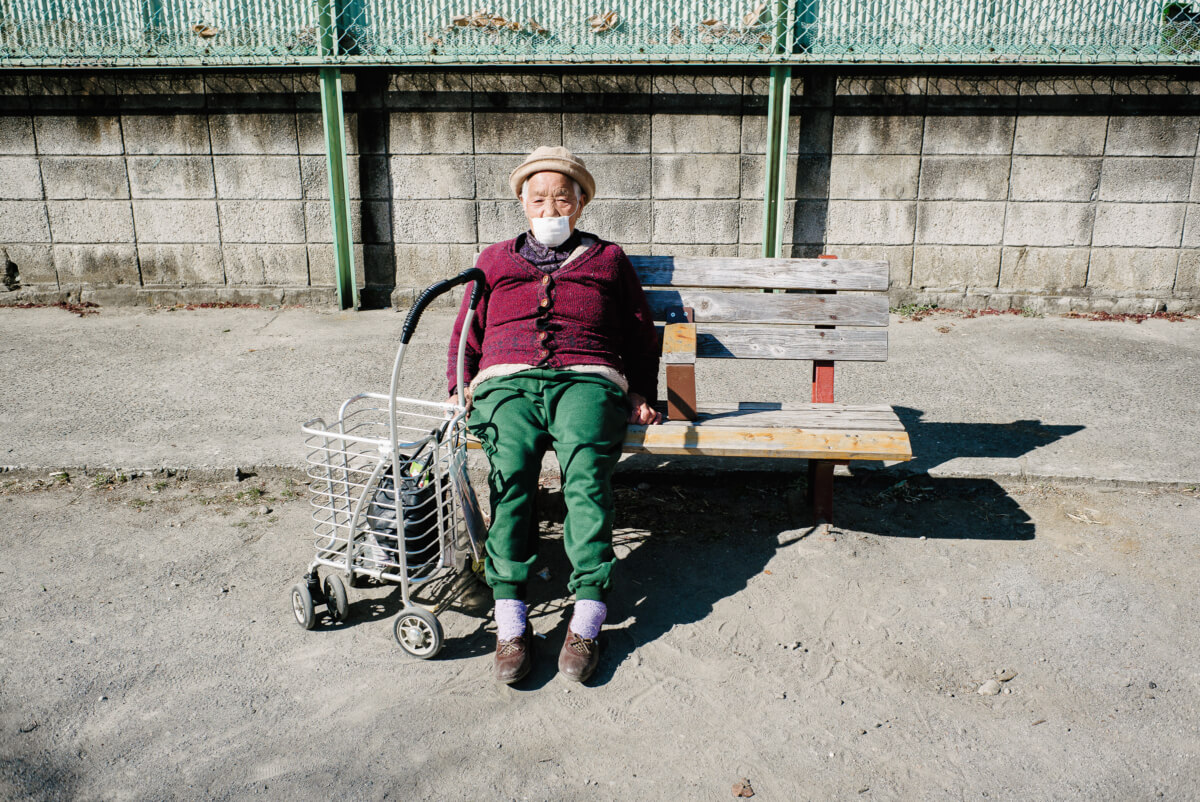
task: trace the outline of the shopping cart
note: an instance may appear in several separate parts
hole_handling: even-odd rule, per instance
[[[485,526],[466,472],[466,413],[463,390],[464,357],[467,334],[484,285],[484,273],[474,267],[453,278],[432,285],[423,292],[407,316],[395,360],[388,394],[363,392],[344,401],[332,426],[318,417],[303,424],[315,537],[315,556],[302,580],[291,589],[291,606],[297,622],[307,630],[316,626],[315,606],[323,604],[333,622],[344,622],[350,613],[346,587],[365,577],[400,586],[403,607],[394,620],[393,632],[400,647],[417,658],[432,658],[441,648],[444,636],[437,615],[471,588],[480,570]],[[435,298],[467,282],[473,284],[457,355],[458,403],[426,401],[398,396],[399,382],[405,351],[424,309]],[[415,587],[432,588],[424,605],[413,601]],[[321,579],[318,568],[330,569]]]

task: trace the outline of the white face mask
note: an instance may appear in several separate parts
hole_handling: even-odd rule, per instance
[[[571,234],[570,222],[568,217],[539,217],[530,219],[533,236],[542,244],[551,247],[556,247],[562,244]]]

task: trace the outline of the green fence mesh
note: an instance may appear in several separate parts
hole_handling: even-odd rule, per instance
[[[1189,63],[1200,61],[1200,13],[1192,4],[1111,0],[802,0],[786,3],[718,0],[355,0],[0,0],[0,67],[367,64],[674,63]]]

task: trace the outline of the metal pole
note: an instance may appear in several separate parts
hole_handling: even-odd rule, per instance
[[[771,258],[781,256],[783,237],[783,222],[787,179],[788,124],[791,92],[791,66],[775,65],[770,68],[766,130],[766,164],[764,174],[764,199],[762,252],[764,257]],[[775,6],[774,50],[776,54],[790,53],[794,47],[794,20],[792,3],[787,0],[778,0]]]
[[[319,74],[322,114],[330,194],[332,231],[334,248],[338,304],[341,309],[356,308],[359,301],[355,276],[346,153],[344,140],[345,122],[340,67],[320,67]],[[319,0],[320,54],[324,57],[337,56],[339,35],[335,23],[336,15],[332,0]]]

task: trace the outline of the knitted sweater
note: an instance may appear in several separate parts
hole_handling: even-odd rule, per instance
[[[627,377],[630,390],[653,402],[657,399],[658,348],[654,323],[636,272],[619,246],[590,236],[594,241],[584,253],[547,275],[518,254],[516,238],[486,248],[475,265],[485,272],[486,288],[473,320],[466,347],[464,377],[468,384],[479,371],[495,365],[518,364],[547,368],[595,365],[612,368]],[[455,369],[458,345],[470,293],[466,293],[460,309],[449,348],[447,376],[451,395],[456,391]]]

